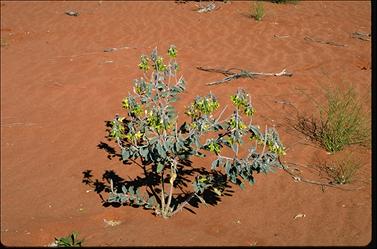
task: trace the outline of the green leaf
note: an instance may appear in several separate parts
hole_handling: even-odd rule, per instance
[[[240,185],[239,185],[242,190],[246,189],[245,188],[244,182],[243,184],[241,181]]]
[[[219,166],[219,159],[217,159],[213,161],[211,165],[211,169],[214,170]]]
[[[162,169],[163,171],[164,165],[160,163],[159,163],[157,165],[157,173],[161,173]]]
[[[226,174],[229,174],[231,168],[231,164],[230,160],[226,160],[225,166]]]
[[[121,151],[122,156],[122,160],[125,161],[129,159],[130,155],[130,153],[128,149],[122,148],[122,153]]]
[[[249,184],[252,185],[256,182],[255,181],[253,177],[251,177],[253,176],[249,177]]]
[[[120,202],[123,203],[124,203],[128,201],[128,197],[124,195],[120,196]]]
[[[234,145],[233,143],[231,147],[234,152],[237,152],[237,146],[238,146],[235,142]]]
[[[139,152],[143,158],[147,158],[147,157],[149,153],[149,152],[148,148],[140,148]]]
[[[164,156],[162,157],[166,157],[166,153],[165,151],[170,151],[173,145],[173,144],[172,142],[168,140],[169,141],[166,141],[163,145],[163,146],[165,150],[164,149]]]
[[[151,207],[156,203],[156,199],[155,196],[152,196],[148,199],[147,204]]]
[[[162,143],[157,143],[156,146],[157,151],[160,156],[160,157],[165,158],[166,156],[166,152],[161,144]],[[166,148],[165,144],[164,147]]]
[[[249,132],[250,132],[254,135],[251,137],[254,137],[262,139],[263,137],[263,135],[257,127],[252,125],[249,125]]]
[[[69,239],[64,237],[62,238],[60,238],[59,241],[64,244],[69,245],[70,243]]]
[[[129,195],[134,195],[135,194],[134,190],[134,186],[130,186],[128,190],[128,192],[131,194]]]
[[[122,191],[125,195],[127,193],[127,189],[126,186],[122,186]]]

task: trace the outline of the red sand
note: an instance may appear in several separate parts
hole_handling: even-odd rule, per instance
[[[266,15],[260,23],[248,17],[251,4],[247,2],[216,3],[220,8],[208,13],[198,13],[194,2],[179,4],[172,2],[11,2],[1,1],[1,37],[9,44],[1,48],[1,243],[10,246],[42,246],[51,243],[54,237],[63,236],[77,230],[87,246],[182,245],[261,245],[367,245],[371,239],[371,150],[356,146],[349,149],[358,155],[363,165],[357,180],[348,187],[362,186],[360,190],[350,191],[328,188],[323,192],[320,186],[295,182],[283,169],[268,175],[256,175],[256,185],[243,191],[235,186],[233,197],[224,197],[219,205],[193,209],[196,214],[184,211],[168,220],[152,216],[149,211],[128,207],[115,208],[102,206],[98,195],[82,182],[82,172],[90,168],[98,179],[106,169],[112,169],[124,178],[132,173],[132,167],[122,165],[118,160],[107,160],[107,153],[96,148],[106,135],[104,122],[121,110],[121,100],[131,89],[133,79],[140,76],[137,66],[141,54],[148,53],[156,46],[163,52],[171,44],[177,45],[182,74],[187,81],[187,91],[179,102],[181,110],[194,96],[211,91],[224,103],[241,86],[251,93],[256,112],[255,123],[262,127],[275,125],[288,151],[282,161],[311,166],[318,158],[327,159],[332,156],[290,127],[291,121],[295,116],[294,110],[278,101],[289,101],[303,113],[312,114],[316,105],[300,89],[318,100],[323,99],[322,88],[331,84],[338,85],[353,84],[365,101],[366,107],[370,106],[371,70],[371,43],[350,37],[353,31],[371,32],[371,9],[369,1],[351,2],[312,2],[300,1],[297,5],[264,3]],[[223,75],[198,71],[195,66],[221,67],[226,68],[236,67],[255,71],[278,72],[284,68],[294,73],[293,77],[269,77],[254,79],[239,79],[227,84],[209,87],[205,83],[220,79]],[[306,36],[347,45],[342,47],[303,40]],[[310,179],[320,179],[315,171],[300,166],[304,176]],[[122,221],[121,226],[105,227],[103,219],[114,219]],[[63,13],[72,9],[79,11],[81,16],[71,17]],[[102,52],[106,47],[129,47],[109,53]],[[201,166],[210,161],[206,159],[193,161]],[[305,218],[293,219],[299,213],[305,214]]]

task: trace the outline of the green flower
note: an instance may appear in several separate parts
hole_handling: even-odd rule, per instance
[[[177,51],[175,46],[173,45],[171,45],[168,50],[168,54],[171,58],[175,58],[177,55]]]
[[[143,55],[141,57],[141,61],[138,65],[139,69],[143,70],[145,72],[149,70],[149,63],[148,65],[149,60],[147,56]]]
[[[162,57],[158,57],[156,61],[156,63],[154,67],[157,71],[161,71],[159,72],[165,71],[167,66],[163,63],[163,59]]]

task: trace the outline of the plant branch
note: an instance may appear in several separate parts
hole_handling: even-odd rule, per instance
[[[241,69],[234,68],[230,69],[222,69],[199,67],[196,68],[203,71],[221,73],[227,76],[224,79],[208,83],[205,85],[215,85],[227,82],[235,79],[242,78],[254,78],[257,76],[286,76],[291,77],[293,74],[284,69],[280,72],[276,73],[274,73],[256,72],[248,71]],[[233,72],[230,70],[237,70],[240,72]]]
[[[165,208],[165,200],[164,185],[164,178],[163,173],[162,171],[161,178],[161,210],[163,211]]]
[[[342,187],[332,184],[315,181],[306,179],[301,176],[299,176],[291,171],[288,166],[284,165],[281,161],[279,156],[278,160],[284,171],[291,175],[293,179],[297,182],[303,182],[311,184],[320,185],[322,188],[326,186],[327,187],[331,187],[340,189],[346,191],[352,191],[362,189],[362,187],[356,188],[346,188]]]

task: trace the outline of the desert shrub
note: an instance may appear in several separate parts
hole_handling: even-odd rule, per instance
[[[363,111],[361,102],[357,97],[353,88],[349,86],[348,90],[344,91],[337,88],[331,88],[326,91],[327,104],[319,106],[320,119],[300,117],[297,127],[302,132],[314,140],[318,141],[328,152],[336,152],[342,150],[345,146],[355,144],[367,145],[370,140],[370,134],[369,121],[364,111]]]
[[[351,155],[346,156],[339,159],[335,159],[329,160],[319,165],[320,172],[324,173],[326,177],[330,179],[330,183],[335,184],[347,184],[352,182],[358,170],[359,170],[361,165],[359,160]]]
[[[278,156],[285,153],[278,134],[274,128],[266,128],[264,133],[251,122],[255,111],[250,97],[243,89],[239,89],[231,98],[234,109],[231,115],[226,118],[222,118],[227,106],[220,111],[220,104],[216,96],[210,93],[205,96],[198,96],[186,108],[184,114],[187,120],[178,126],[178,114],[172,104],[177,100],[179,95],[185,91],[185,80],[181,77],[177,78],[178,66],[176,59],[177,51],[173,45],[168,49],[169,63],[164,64],[164,58],[157,53],[157,47],[153,50],[150,56],[142,55],[139,67],[144,76],[134,81],[133,93],[123,99],[122,105],[126,112],[126,116],[116,114],[113,120],[108,122],[109,126],[109,137],[119,146],[123,162],[131,161],[143,168],[144,173],[154,183],[145,183],[145,193],[142,193],[142,186],[130,185],[117,186],[112,181],[107,202],[142,206],[147,209],[153,209],[156,215],[160,215],[165,218],[171,217],[193,198],[197,198],[204,203],[202,196],[205,191],[211,190],[220,196],[225,174],[225,180],[244,188],[244,182],[254,183],[253,173],[272,171],[273,166],[280,167]],[[205,157],[208,154],[214,154],[215,158],[211,165],[211,173],[205,174],[197,174],[192,182],[193,190],[184,201],[173,197],[174,189],[179,188],[184,178],[186,163],[192,157]],[[240,152],[244,136],[256,144],[250,148],[246,156],[242,157]]]
[[[65,237],[55,238],[54,247],[81,247],[83,242],[83,240],[78,240],[78,233],[76,232],[74,232],[69,235]]]
[[[259,1],[257,1],[251,9],[251,14],[249,15],[257,21],[261,21],[265,14],[263,3],[262,3]]]
[[[5,39],[6,38],[2,38],[1,36],[1,47],[4,47],[8,45],[8,44]]]

